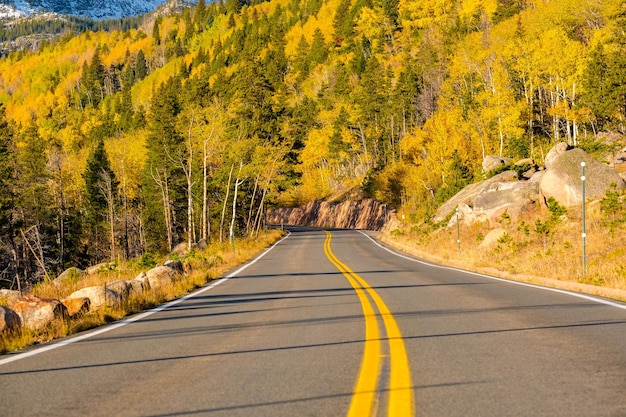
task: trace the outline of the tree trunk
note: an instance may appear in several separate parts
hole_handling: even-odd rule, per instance
[[[173,247],[173,233],[171,219],[171,209],[169,199],[169,193],[167,171],[163,169],[163,179],[157,170],[151,172],[151,174],[153,179],[159,187],[161,194],[163,204],[164,216],[167,237],[168,251],[171,252]]]
[[[164,183],[163,193],[164,192],[163,196],[165,215],[165,219],[167,231],[168,251],[171,252],[173,248],[173,229],[171,213],[171,208],[169,196],[169,185],[167,179]]]
[[[232,178],[232,174],[234,169],[234,163],[233,165],[232,163],[230,172],[226,191],[226,195],[224,201],[221,217],[220,224],[220,228],[219,232],[220,238],[220,242],[224,241],[223,240],[223,230],[225,218],[225,214],[228,200],[229,196],[230,186]]]
[[[42,270],[45,278],[48,276],[47,270],[45,266],[43,254],[43,250],[40,242],[39,235],[38,226],[33,226],[26,232],[30,232],[30,230],[35,230],[35,234],[36,234],[35,238],[37,247],[39,254],[38,256],[37,251],[33,247],[27,237],[23,229],[20,229],[20,232],[25,243],[28,248],[34,257],[37,263]]]
[[[238,187],[243,183],[243,180],[240,180],[240,177],[243,166],[243,162],[240,162],[240,166],[238,174],[235,183],[233,199],[232,215],[231,220],[229,231],[229,235],[231,243],[233,246],[233,251],[235,247],[234,244],[234,229],[236,214],[236,203],[238,191]]]
[[[253,235],[258,235],[259,231],[260,230],[263,217],[262,216],[264,208],[264,203],[268,188],[265,188],[262,195],[261,201],[258,208],[257,213],[253,227]],[[254,233],[255,229],[257,233]]]
[[[203,181],[202,202],[201,235],[201,239],[207,241],[210,233],[210,225],[208,213],[209,212],[208,197],[208,142],[206,139],[203,143]]]
[[[258,174],[256,178],[250,203],[250,206],[248,214],[246,221],[246,232],[251,235],[250,224],[251,220],[254,206],[254,203],[256,196],[260,174]],[[254,223],[252,226],[253,230],[254,228]]]
[[[115,202],[112,179],[109,173],[103,170],[100,174],[102,180],[100,190],[106,200],[108,212],[108,220],[110,231],[109,237],[110,243],[110,259],[112,263],[115,259]]]
[[[189,250],[196,241],[195,232],[193,205],[193,195],[192,190],[193,184],[192,180],[193,158],[192,129],[194,121],[194,115],[192,114],[188,132],[188,157],[185,171],[187,183],[187,202],[188,206],[187,210],[188,224],[188,232],[187,247]]]
[[[128,213],[128,200],[126,184],[126,178],[124,161],[122,160],[121,166],[122,170],[122,179],[123,177],[122,186],[122,200],[124,216],[124,250],[125,260],[128,260],[130,257],[129,238],[128,221],[129,214]]]

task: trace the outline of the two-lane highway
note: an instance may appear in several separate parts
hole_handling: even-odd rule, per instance
[[[182,415],[240,416],[532,416],[626,416],[626,310],[624,305],[518,284],[423,263],[391,252],[358,231],[322,231],[294,229],[289,236],[253,263],[224,280],[155,311],[57,343],[0,358],[0,416],[55,415],[108,415],[149,416]]]

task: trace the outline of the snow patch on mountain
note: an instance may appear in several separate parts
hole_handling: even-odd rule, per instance
[[[166,0],[108,0],[104,1],[100,0],[0,0],[0,18],[5,20],[28,16],[44,12],[53,12],[59,14],[71,15],[99,20],[108,19],[119,19],[147,13],[153,11],[158,7],[166,3]]]

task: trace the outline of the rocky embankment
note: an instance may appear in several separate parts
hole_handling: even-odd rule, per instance
[[[440,207],[432,220],[437,223],[450,219],[450,225],[457,220],[450,218],[458,208],[460,220],[467,224],[486,222],[496,228],[504,213],[512,220],[519,219],[535,205],[544,204],[550,196],[565,207],[579,206],[582,201],[581,172],[581,161],[586,163],[586,200],[600,200],[612,186],[619,190],[626,188],[626,182],[612,165],[597,160],[579,148],[571,148],[565,143],[558,143],[547,154],[543,165],[538,165],[530,158],[513,163],[511,159],[493,156],[485,157],[482,170],[486,173],[496,170],[504,171],[499,174],[466,187]],[[338,203],[316,201],[297,208],[281,208],[268,212],[268,223],[331,228],[348,228],[378,230],[394,230],[394,212],[384,204],[371,199]],[[626,161],[626,149],[623,155],[613,161],[613,165]]]
[[[267,215],[267,222],[271,224],[296,225],[313,227],[336,228],[345,228],[375,230],[381,230],[389,219],[391,213],[387,205],[372,199],[365,199],[357,201],[347,201],[340,203],[330,203],[322,201],[315,201],[299,208],[281,208],[270,211]]]
[[[85,287],[73,293],[65,299],[39,298],[32,295],[22,296],[18,291],[0,290],[0,297],[7,305],[0,305],[0,334],[7,332],[18,332],[23,328],[34,330],[46,328],[53,320],[76,317],[104,306],[114,306],[123,304],[131,297],[150,290],[157,290],[163,286],[170,285],[185,274],[185,269],[180,261],[169,261],[164,264],[141,273],[132,280],[120,280],[100,286]],[[72,275],[88,273],[73,268],[70,274],[61,274],[56,280],[71,279]]]
[[[626,183],[614,167],[597,160],[580,148],[571,148],[565,143],[558,143],[546,155],[544,165],[538,166],[534,161],[527,159],[512,164],[511,159],[495,157],[487,157],[482,165],[485,172],[507,166],[512,168],[486,180],[469,185],[454,196],[439,208],[433,220],[437,223],[449,218],[458,208],[460,220],[467,224],[486,221],[493,227],[497,227],[505,212],[510,219],[515,221],[520,218],[536,204],[545,204],[546,200],[552,197],[561,205],[567,208],[581,205],[582,199],[581,163],[586,163],[586,192],[585,199],[590,201],[602,199],[613,186],[620,190],[626,188]],[[526,170],[520,175],[520,166]],[[457,221],[452,217],[450,224]]]

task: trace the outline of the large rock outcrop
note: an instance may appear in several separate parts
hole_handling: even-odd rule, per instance
[[[467,224],[479,221],[489,221],[494,224],[505,211],[512,218],[517,218],[540,199],[539,187],[537,178],[529,181],[519,181],[516,171],[507,171],[481,182],[469,185],[443,204],[437,211],[433,219],[436,223],[447,219],[459,207],[459,217]],[[456,221],[455,217],[451,221]]]
[[[480,221],[489,221],[494,228],[505,211],[511,219],[517,219],[538,202],[543,202],[552,196],[558,203],[566,207],[571,207],[582,203],[581,161],[586,163],[586,199],[596,200],[604,197],[614,183],[618,189],[626,189],[626,182],[613,168],[595,159],[579,148],[570,149],[566,143],[558,143],[546,155],[544,168],[537,167],[529,160],[520,161],[517,165],[531,165],[530,169],[519,178],[515,171],[507,171],[481,182],[469,185],[454,196],[440,207],[433,219],[437,223],[448,218],[458,207],[460,219],[468,224]],[[487,162],[491,164],[498,160],[492,158]],[[457,221],[454,217],[449,222]]]
[[[267,216],[267,222],[273,224],[279,224],[334,228],[351,228],[356,229],[379,230],[383,227],[388,217],[388,209],[386,205],[372,199],[365,199],[356,201],[348,201],[341,203],[330,203],[322,201],[316,201],[299,208],[280,208],[269,212]]]
[[[581,162],[585,162],[586,178],[585,184],[586,198],[592,200],[603,198],[610,189],[611,184],[615,184],[619,190],[626,188],[626,183],[616,171],[607,165],[596,160],[581,149],[571,149],[557,154],[551,161],[550,166],[541,180],[540,185],[541,192],[546,198],[553,197],[562,205],[566,207],[576,206],[582,204]]]

